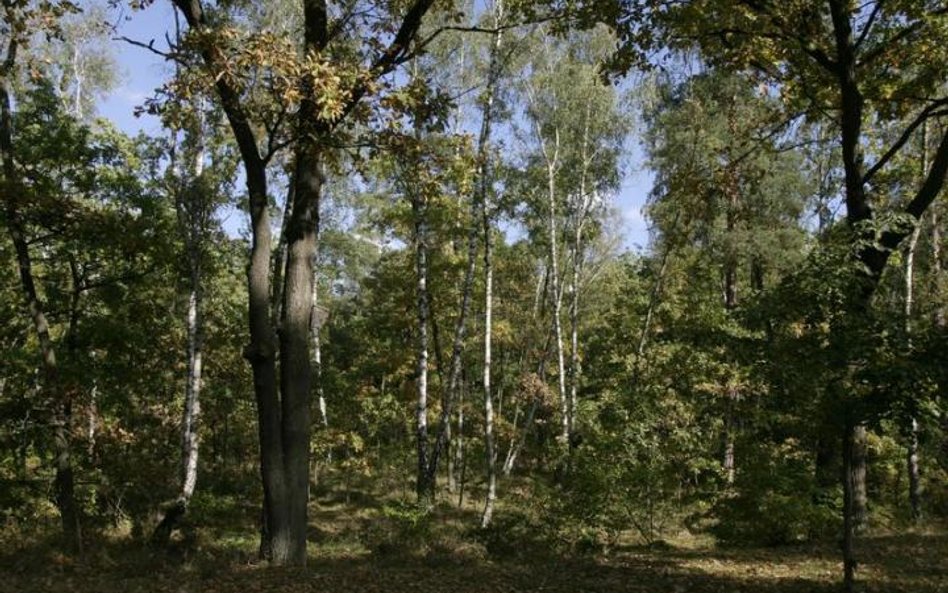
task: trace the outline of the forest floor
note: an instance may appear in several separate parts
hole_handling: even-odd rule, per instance
[[[476,523],[476,508],[440,512],[435,520],[435,545],[419,548],[390,540],[387,548],[365,540],[380,516],[379,504],[357,497],[349,499],[324,499],[313,505],[309,565],[304,569],[271,568],[255,560],[254,510],[249,504],[221,503],[201,509],[204,523],[168,550],[156,550],[131,539],[127,532],[99,532],[81,557],[62,554],[52,539],[0,529],[0,593],[89,592],[249,593],[260,592],[301,593],[378,593],[420,592],[495,593],[518,592],[781,593],[838,592],[841,569],[838,548],[830,543],[768,548],[720,548],[708,539],[680,537],[667,540],[660,546],[617,545],[605,553],[565,555],[542,549],[510,550],[508,554],[490,554],[472,537],[444,539],[445,530],[457,530],[461,522]],[[867,535],[859,540],[860,590],[882,593],[948,593],[948,530],[943,527],[925,532]]]

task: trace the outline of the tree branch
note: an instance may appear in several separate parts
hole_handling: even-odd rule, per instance
[[[923,122],[937,114],[937,109],[948,104],[948,96],[937,100],[928,105],[906,128],[898,139],[874,165],[867,171],[863,177],[863,184],[868,183],[872,178],[876,174],[895,156],[908,141],[913,133]]]

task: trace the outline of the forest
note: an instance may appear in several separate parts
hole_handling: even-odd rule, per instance
[[[0,592],[248,591],[667,592],[948,592],[948,49],[948,4],[930,0],[2,0],[0,53]]]

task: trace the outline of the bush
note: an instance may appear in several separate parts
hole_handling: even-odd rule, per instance
[[[835,536],[840,530],[839,496],[835,490],[821,491],[815,483],[807,452],[791,441],[779,445],[772,455],[767,451],[750,449],[739,470],[732,494],[722,497],[712,509],[712,514],[717,521],[710,530],[721,542],[731,545],[782,545]]]
[[[419,553],[424,552],[430,543],[432,529],[431,512],[414,502],[398,501],[383,506],[380,517],[371,523],[362,532],[362,543],[375,554],[382,556]]]
[[[549,526],[522,512],[509,512],[496,515],[488,528],[478,528],[472,532],[473,538],[483,545],[488,555],[496,559],[524,558],[537,555],[547,551],[551,548]]]

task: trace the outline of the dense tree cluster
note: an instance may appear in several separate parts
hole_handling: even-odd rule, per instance
[[[477,536],[489,544],[538,537],[570,549],[607,545],[630,533],[650,544],[681,528],[737,545],[841,538],[846,588],[852,590],[857,574],[857,533],[878,527],[897,528],[948,515],[948,286],[944,250],[948,164],[948,10],[938,0],[749,0],[520,2],[377,1],[227,2],[175,0],[163,41],[126,39],[122,50],[157,54],[169,66],[165,82],[139,109],[161,120],[161,132],[130,137],[97,108],[116,80],[107,8],[69,1],[4,0],[0,54],[0,223],[0,510],[7,526],[58,516],[64,548],[80,554],[101,533],[127,524],[133,538],[163,547],[215,497],[237,497],[259,507],[260,555],[276,565],[304,565],[314,492],[366,481],[418,503],[390,506],[386,516],[397,525],[416,525],[445,505],[478,504]],[[621,223],[619,196],[638,152],[654,181],[643,211],[651,227],[647,248],[630,251]],[[132,18],[154,18],[149,2],[134,2]]]

